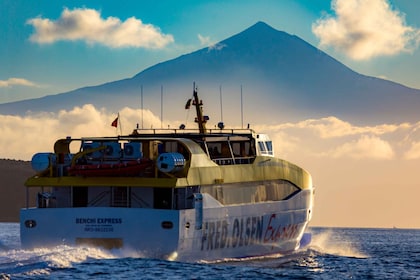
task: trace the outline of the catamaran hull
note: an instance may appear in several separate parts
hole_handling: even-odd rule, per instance
[[[300,241],[311,217],[312,203],[312,190],[303,190],[288,200],[244,205],[188,209],[184,210],[172,210],[137,208],[96,207],[84,208],[30,208],[21,210],[21,242],[23,248],[48,247],[60,245],[78,246],[76,245],[99,246],[110,249],[119,248],[134,250],[142,256],[149,258],[163,258],[184,261],[217,260],[228,258],[237,258],[291,252],[299,248]]]

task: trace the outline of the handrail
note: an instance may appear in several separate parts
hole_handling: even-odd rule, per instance
[[[200,133],[199,129],[191,129],[169,128],[149,128],[151,129],[146,128],[138,129],[137,128],[132,131],[136,135],[141,135],[142,133],[147,134],[171,133],[178,134],[199,133]],[[233,128],[229,129],[223,128],[225,129],[206,129],[206,135],[211,134],[233,134],[238,133],[249,132],[249,134],[255,133],[253,129]]]
[[[74,167],[76,164],[77,160],[85,155],[98,151],[103,150],[107,148],[107,146],[100,146],[100,147],[84,150],[84,151],[76,153],[73,157],[71,163],[71,167]]]

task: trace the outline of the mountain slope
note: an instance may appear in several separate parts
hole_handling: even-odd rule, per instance
[[[388,81],[358,74],[328,55],[299,38],[274,29],[263,22],[259,22],[249,28],[211,47],[202,49],[156,65],[144,70],[131,78],[92,87],[88,87],[61,94],[0,105],[0,112],[10,114],[22,114],[28,111],[55,111],[89,103],[115,111],[122,107],[140,103],[140,87],[144,86],[145,106],[159,114],[160,93],[162,85],[166,102],[183,106],[184,100],[191,95],[193,81],[197,82],[201,96],[209,107],[206,112],[218,112],[219,86],[223,86],[223,97],[230,103],[239,103],[239,87],[243,86],[246,111],[250,114],[255,111],[259,113],[252,121],[257,122],[275,122],[332,115],[342,118],[362,122],[396,122],[417,120],[417,110],[420,104],[420,90],[410,88]],[[180,108],[166,107],[165,115],[176,115]],[[233,114],[238,114],[238,109],[227,109]]]

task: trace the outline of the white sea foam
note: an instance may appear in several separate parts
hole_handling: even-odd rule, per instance
[[[117,258],[109,251],[103,250],[96,248],[80,247],[58,246],[52,249],[37,249],[33,251],[36,254],[40,253],[40,259],[48,263],[48,267],[53,267],[62,268],[71,267],[73,263],[80,263],[85,261],[90,258],[95,259],[110,259]]]
[[[365,258],[370,257],[362,252],[357,248],[357,243],[354,241],[342,235],[331,229],[326,230],[318,233],[312,233],[312,240],[310,245],[310,249],[312,249],[320,253],[341,256],[346,257]]]
[[[49,275],[52,269],[61,268],[70,268],[89,259],[113,259],[119,257],[107,250],[102,250],[97,248],[79,247],[72,247],[63,245],[52,248],[41,248],[30,250],[17,250],[17,249],[0,252],[0,271],[2,266],[3,267],[7,268],[9,274],[13,275],[16,274],[30,276]]]

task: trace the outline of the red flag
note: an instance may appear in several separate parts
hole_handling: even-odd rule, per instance
[[[187,103],[186,103],[185,107],[186,111],[188,108],[189,110],[191,105],[192,99],[188,99]]]
[[[116,127],[117,129],[118,123],[118,116],[111,124],[111,126]]]

